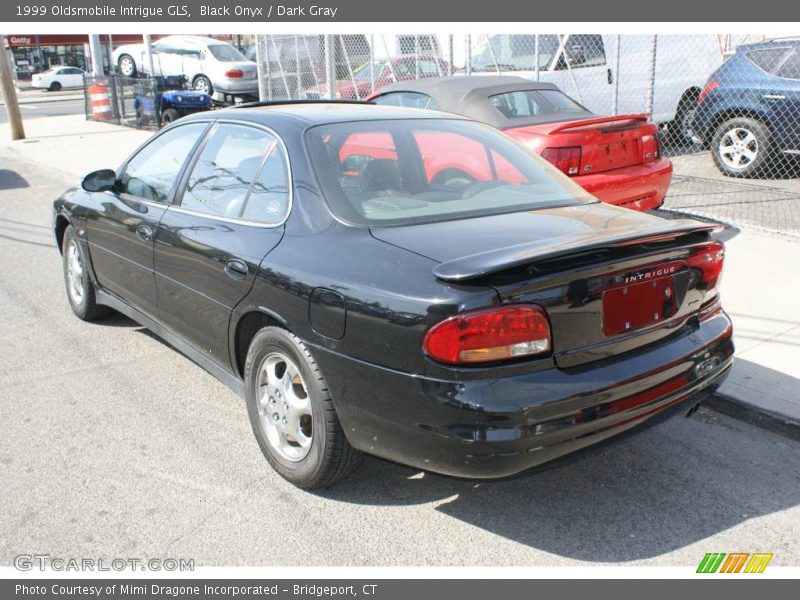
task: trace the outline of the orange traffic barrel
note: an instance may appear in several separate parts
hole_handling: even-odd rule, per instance
[[[108,92],[108,88],[102,83],[95,83],[89,86],[88,91],[91,104],[93,120],[109,120],[113,118],[111,104]]]

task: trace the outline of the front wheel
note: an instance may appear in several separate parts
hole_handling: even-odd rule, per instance
[[[101,317],[108,313],[110,309],[96,303],[94,289],[88,273],[88,264],[85,258],[82,247],[78,241],[74,228],[70,225],[66,229],[62,244],[63,268],[65,284],[69,303],[75,315],[82,320],[91,321]]]
[[[771,135],[769,129],[761,122],[751,118],[733,118],[720,124],[713,135],[711,145],[712,155],[715,163],[722,173],[734,177],[747,177],[755,175],[762,170],[768,159],[770,151]]]
[[[361,454],[351,447],[345,436],[323,376],[306,346],[295,336],[286,330],[275,327],[266,327],[255,335],[249,349],[245,366],[246,399],[249,417],[254,434],[265,457],[278,474],[298,487],[309,488],[326,487],[348,476],[360,464]]]
[[[168,108],[162,112],[161,117],[162,126],[168,125],[178,119],[179,116],[177,111],[173,108]]]

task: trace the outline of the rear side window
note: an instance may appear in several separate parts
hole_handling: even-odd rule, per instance
[[[784,61],[779,70],[778,76],[782,78],[796,80],[800,80],[800,52],[796,48],[791,55]]]
[[[438,109],[438,106],[433,98],[425,94],[416,92],[391,92],[381,95],[374,100],[376,104],[435,110]]]
[[[751,51],[746,54],[747,58],[754,64],[762,70],[768,73],[773,73],[781,60],[786,54],[787,48],[768,48],[755,50]]]
[[[208,215],[276,225],[282,220],[288,207],[289,190],[286,164],[275,137],[266,131],[251,127],[229,124],[220,124],[203,148],[198,159],[192,169],[181,203],[181,208]]]

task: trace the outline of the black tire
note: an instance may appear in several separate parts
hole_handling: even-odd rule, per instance
[[[214,90],[213,86],[210,80],[206,76],[202,75],[195,77],[192,85],[193,89],[208,94],[209,96],[213,96]]]
[[[361,462],[362,454],[350,446],[339,420],[322,373],[305,345],[292,333],[277,327],[264,327],[254,337],[249,348],[244,369],[248,415],[255,437],[266,459],[277,473],[296,486],[309,489],[327,487],[346,477],[354,471]],[[265,361],[277,353],[287,356],[298,369],[310,400],[312,415],[311,431],[313,435],[308,455],[297,461],[288,460],[277,451],[269,441],[259,413],[260,372]]]
[[[132,78],[137,76],[138,72],[134,59],[129,54],[124,54],[119,57],[117,65],[120,73],[123,77],[128,77]]]
[[[457,189],[462,189],[475,182],[474,177],[459,169],[451,169],[442,170],[434,176],[432,183],[445,187]]]
[[[697,93],[692,93],[688,92],[681,98],[676,111],[676,115],[673,121],[669,123],[668,132],[668,140],[671,146],[683,146],[692,144],[691,136],[687,133],[697,105]]]
[[[87,260],[82,246],[77,239],[74,228],[71,224],[65,231],[62,243],[63,270],[67,299],[75,315],[83,321],[93,321],[106,315],[110,312],[110,308],[96,303],[95,292],[89,273]],[[82,268],[83,275],[79,286],[80,292],[80,297],[71,289],[70,262],[73,252],[77,252]]]
[[[178,112],[172,108],[168,108],[161,113],[161,121],[163,127],[173,122],[179,118]]]
[[[48,89],[50,90],[48,91],[56,92],[61,90],[62,89],[62,85],[61,83],[57,81],[53,81],[50,85]]]
[[[711,143],[711,154],[716,165],[723,174],[733,177],[751,177],[762,172],[770,159],[771,149],[771,133],[768,127],[758,120],[746,117],[738,117],[723,122],[715,130]],[[723,147],[735,146],[738,140],[749,153],[753,154],[752,159],[748,156],[724,153]]]

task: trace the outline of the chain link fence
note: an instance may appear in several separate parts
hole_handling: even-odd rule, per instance
[[[428,77],[510,75],[551,83],[598,115],[645,113],[659,126],[663,154],[674,162],[673,180],[664,207],[726,222],[766,228],[800,236],[800,38],[770,39],[762,35],[494,34],[453,35],[448,33],[403,35],[260,35],[243,51],[259,64],[261,100],[328,98],[362,100],[391,83]]]

